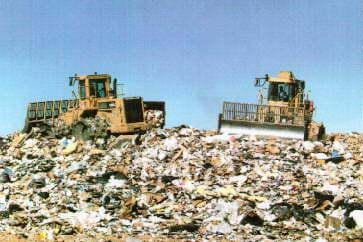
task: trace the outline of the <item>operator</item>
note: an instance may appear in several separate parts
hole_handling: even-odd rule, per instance
[[[284,90],[282,86],[280,86],[279,91],[279,97],[280,101],[288,101],[288,95],[286,91]]]

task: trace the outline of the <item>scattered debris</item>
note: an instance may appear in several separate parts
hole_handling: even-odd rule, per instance
[[[184,126],[171,129],[153,129],[142,135],[126,137],[101,137],[86,141],[78,140],[71,136],[49,136],[40,130],[35,129],[27,135],[16,134],[1,138],[0,155],[0,232],[16,234],[35,234],[39,240],[53,240],[62,235],[111,236],[130,235],[128,241],[137,241],[137,235],[173,236],[177,235],[192,240],[212,240],[220,236],[230,240],[292,240],[308,241],[352,240],[363,237],[363,159],[363,134],[336,135],[320,142],[303,141],[290,139],[269,139],[249,136],[219,135],[212,131],[203,131]],[[338,162],[326,162],[335,157],[335,153],[344,159]]]

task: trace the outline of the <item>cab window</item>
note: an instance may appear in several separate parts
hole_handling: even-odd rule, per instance
[[[105,86],[106,79],[97,79],[95,80],[90,80],[90,96],[94,96],[99,98],[106,97],[106,84]]]
[[[295,86],[291,84],[281,83],[270,83],[269,90],[269,101],[280,101],[287,102],[292,100],[292,99],[295,95]]]
[[[80,80],[79,83],[79,95],[81,99],[87,98],[86,97],[85,82],[84,80]]]

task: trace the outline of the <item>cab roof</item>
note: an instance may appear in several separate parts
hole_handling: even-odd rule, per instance
[[[268,81],[270,82],[291,83],[296,83],[297,80],[296,80],[294,75],[292,71],[280,71],[277,77],[269,77]]]

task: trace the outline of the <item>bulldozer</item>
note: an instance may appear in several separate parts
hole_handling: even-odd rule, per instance
[[[259,78],[255,78],[255,86],[260,88],[258,104],[228,102],[224,102],[222,113],[219,114],[218,129],[219,133],[238,134],[264,136],[270,136],[286,138],[309,140],[319,140],[323,138],[325,134],[325,128],[323,124],[315,122],[312,120],[315,109],[313,101],[309,100],[308,93],[305,93],[305,81],[297,79],[292,71],[280,71],[276,77],[272,77],[267,74],[263,77]]]
[[[86,140],[90,139],[93,137],[90,125],[86,120],[102,120],[107,124],[104,131],[108,134],[137,134],[142,133],[154,127],[154,124],[147,121],[146,118],[148,112],[155,111],[159,112],[161,122],[158,127],[163,128],[165,124],[165,102],[157,101],[144,101],[142,97],[123,97],[123,93],[119,91],[121,84],[117,84],[117,79],[112,79],[111,75],[94,73],[93,75],[78,76],[77,74],[69,78],[69,85],[74,87],[73,94],[74,98],[65,100],[33,102],[28,105],[24,129],[23,132],[29,132],[35,127],[55,130],[56,127],[70,127],[73,136]]]

